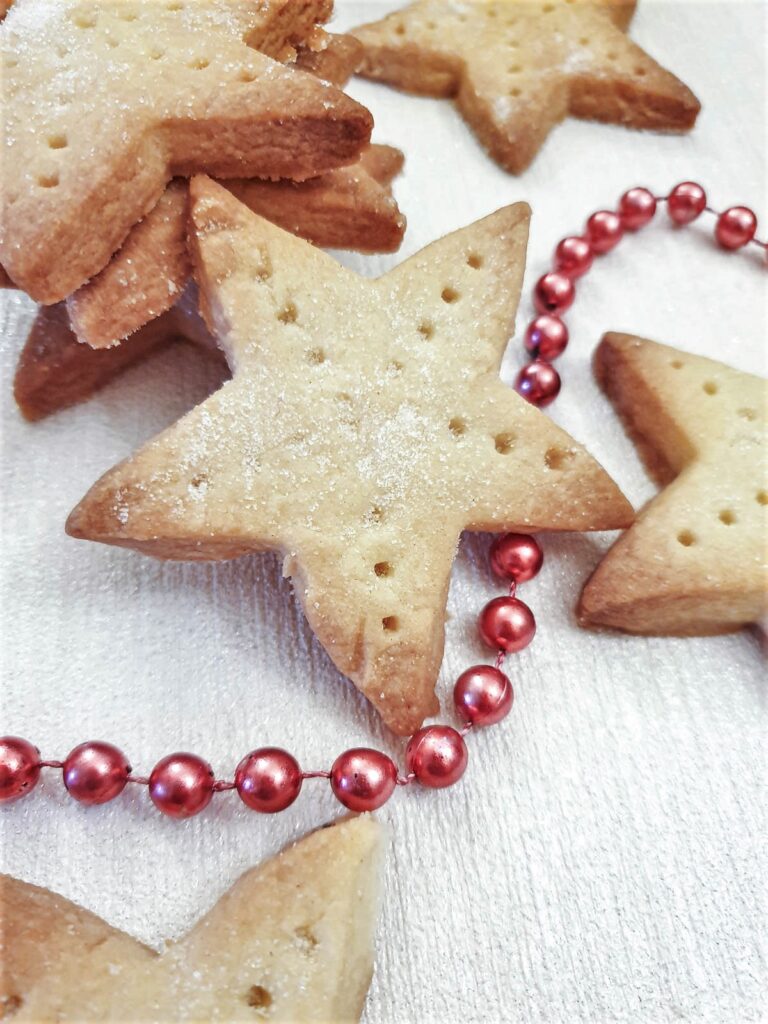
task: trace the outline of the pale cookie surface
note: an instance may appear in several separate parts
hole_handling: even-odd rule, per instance
[[[0,935],[3,969],[0,979],[0,1017],[40,1023],[71,1021],[219,1021],[343,1022],[359,1020],[372,973],[381,850],[381,828],[371,817],[346,820],[310,835],[265,864],[244,874],[181,941],[169,944],[161,955],[52,892],[0,875]]]
[[[0,260],[12,279],[36,300],[49,304],[64,298],[105,266],[132,226],[156,204],[169,178],[203,169],[222,177],[263,176],[302,179],[354,161],[370,139],[371,114],[330,85],[311,75],[280,64],[252,47],[262,47],[282,58],[294,52],[290,42],[301,29],[310,34],[316,20],[330,13],[328,0],[210,0],[204,3],[163,3],[144,0],[18,0],[0,28],[3,69],[3,168],[0,216]]]
[[[356,164],[329,172],[304,182],[231,179],[225,182],[227,188],[255,212],[319,246],[370,252],[391,252],[400,247],[407,222],[392,197],[390,183],[402,167],[403,155],[393,147],[375,145],[368,148]],[[66,300],[74,330],[81,341],[94,348],[105,348],[123,341],[176,303],[192,272],[187,250],[188,188],[185,179],[173,180],[155,207],[132,231],[104,270]]]
[[[629,39],[624,32],[636,5],[620,0],[554,0],[544,3],[526,0],[419,0],[379,21],[352,31],[366,48],[361,73],[419,94],[454,98],[460,110],[492,157],[508,171],[519,174],[528,166],[552,128],[567,115],[624,124],[631,127],[683,131],[693,127],[700,105],[688,88]]]
[[[610,626],[634,633],[687,636],[727,632],[759,620],[768,606],[768,470],[765,459],[767,382],[711,360],[628,335],[607,334],[594,357],[597,377],[619,412],[653,475],[666,487],[639,516],[637,522],[617,542],[589,580],[581,596],[578,615],[583,626]]]
[[[434,689],[443,651],[445,607],[451,567],[461,530],[602,530],[631,522],[632,510],[612,481],[583,448],[500,381],[497,373],[516,312],[524,264],[530,210],[524,203],[509,207],[437,242],[377,281],[360,278],[320,251],[256,216],[210,178],[192,181],[192,244],[204,311],[232,366],[235,379],[95,485],[68,519],[71,535],[135,548],[167,559],[225,559],[264,549],[281,549],[311,626],[340,670],[353,679],[394,730],[407,735],[438,709]]]

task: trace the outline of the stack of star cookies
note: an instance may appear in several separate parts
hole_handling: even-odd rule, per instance
[[[388,188],[402,165],[402,154],[390,147],[370,145],[371,114],[339,90],[363,59],[362,45],[350,37],[328,35],[321,27],[332,12],[332,0],[207,0],[203,3],[65,0],[16,0],[2,27],[5,152],[0,229],[0,273],[5,287],[18,287],[44,305],[23,353],[16,382],[17,401],[28,418],[35,418],[82,399],[129,364],[176,336],[208,341],[200,321],[173,311],[192,276],[186,241],[189,175],[202,170],[218,177],[246,206],[318,245],[383,253],[398,249],[406,224]]]

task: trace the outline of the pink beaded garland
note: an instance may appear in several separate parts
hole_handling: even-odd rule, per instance
[[[575,288],[571,278],[562,273],[551,272],[542,276],[537,283],[534,290],[534,306],[540,314],[560,314],[571,306],[575,297]]]
[[[537,317],[527,326],[524,342],[526,348],[533,356],[547,361],[558,357],[566,348],[568,341],[568,330],[565,324],[559,317],[545,314]]]
[[[707,199],[704,189],[695,182],[683,182],[674,187],[667,198],[667,209],[670,219],[676,224],[682,226],[690,223],[697,219],[706,207]]]
[[[366,748],[351,749],[338,756],[330,772],[302,772],[294,756],[278,748],[262,748],[251,752],[238,764],[234,782],[215,782],[210,764],[193,754],[177,753],[160,760],[149,777],[132,779],[148,786],[151,799],[164,814],[181,819],[201,812],[210,802],[215,791],[234,789],[248,806],[267,814],[290,807],[300,791],[305,778],[328,778],[339,801],[354,812],[371,811],[383,805],[397,786],[415,781],[436,789],[454,784],[465,771],[468,755],[462,734],[445,725],[421,728],[410,739],[405,753],[410,776],[398,780],[396,764],[382,752]],[[637,187],[622,194],[617,213],[601,210],[588,219],[585,238],[573,236],[562,239],[555,252],[555,270],[539,279],[533,297],[540,314],[527,326],[525,348],[537,357],[520,371],[515,387],[525,399],[541,407],[550,403],[560,391],[560,377],[547,360],[558,357],[568,344],[568,329],[557,314],[569,307],[576,292],[572,281],[590,269],[593,253],[607,253],[620,241],[624,230],[635,231],[653,219],[658,201],[649,190]],[[527,535],[508,534],[494,540],[489,557],[495,574],[511,582],[510,595],[491,600],[480,613],[479,630],[484,641],[499,652],[496,665],[475,665],[459,675],[454,688],[454,704],[466,727],[493,725],[508,714],[515,698],[510,680],[500,669],[506,654],[521,650],[532,641],[537,627],[531,610],[514,596],[516,586],[534,577],[541,567],[543,555],[536,541]],[[63,762],[40,760],[40,751],[26,740],[10,736],[0,738],[0,803],[16,800],[36,786],[42,767],[62,768],[65,786],[74,798],[85,804],[100,804],[117,797],[129,780],[131,767],[117,747],[95,741],[78,745]],[[734,206],[718,215],[714,236],[724,249],[736,250],[755,240],[768,256],[768,243],[756,240],[757,219],[752,209]],[[695,182],[681,182],[666,198],[669,216],[677,225],[691,223],[707,208],[705,191]]]
[[[235,773],[235,787],[242,801],[250,808],[261,813],[276,813],[286,809],[295,801],[301,791],[303,779],[300,767],[295,758],[285,750],[273,746],[255,750],[246,755],[239,763]]]
[[[620,217],[612,211],[598,211],[590,216],[587,222],[585,233],[593,252],[600,254],[605,254],[613,249],[621,241],[624,231]]]
[[[746,245],[754,238],[757,228],[757,219],[753,211],[745,207],[732,207],[723,212],[718,218],[715,230],[715,236],[720,246],[727,250],[736,250]]]
[[[12,736],[0,737],[0,804],[9,803],[29,794],[38,783],[40,772],[40,751],[25,739]]]
[[[535,577],[541,569],[543,562],[543,552],[534,537],[524,534],[509,533],[497,537],[492,544],[489,555],[491,568],[497,577],[504,580],[524,583]]]
[[[381,806],[391,797],[397,782],[397,770],[393,761],[380,751],[368,748],[353,748],[339,755],[332,767],[330,775],[331,786],[336,797],[347,808],[355,812],[373,811]]]
[[[583,275],[591,268],[593,261],[592,249],[587,239],[580,236],[570,236],[561,240],[555,249],[555,268],[561,273],[571,278],[577,278]]]
[[[77,746],[69,753],[62,766],[64,784],[70,795],[79,802],[86,805],[99,805],[112,800],[122,792],[127,783],[131,768],[123,753],[116,746],[99,741],[90,741]]]
[[[207,807],[213,795],[214,777],[212,768],[205,760],[191,753],[180,752],[166,756],[157,763],[149,778],[149,793],[154,804],[163,813],[173,818],[182,819],[196,815]]]
[[[464,671],[458,678],[454,688],[454,703],[458,713],[464,721],[474,726],[486,726],[497,723],[507,716],[512,706],[514,694],[511,684],[507,676],[498,668],[487,665],[478,665]]]
[[[509,653],[519,652],[530,644],[535,634],[536,626],[533,614],[526,604],[514,597],[506,596],[495,598],[488,602],[480,614],[479,623],[479,630],[482,638],[489,647]]]
[[[446,726],[430,726],[421,729],[412,736],[406,748],[406,763],[409,770],[420,784],[429,788],[444,788],[455,784],[463,775],[467,765],[468,753],[463,737],[453,728]]]

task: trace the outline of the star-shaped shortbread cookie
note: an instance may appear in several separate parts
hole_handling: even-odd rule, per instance
[[[596,353],[596,376],[620,413],[653,475],[666,486],[609,552],[586,585],[578,608],[581,623],[590,626],[609,626],[640,634],[700,635],[727,632],[761,619],[768,605],[768,466],[766,462],[766,381],[718,363],[656,343],[621,334],[606,334]]]
[[[0,977],[0,1017],[41,1024],[65,1021],[251,1021],[263,1019],[286,1022],[317,1021],[349,1022],[359,1020],[372,972],[381,840],[380,825],[366,817],[344,821],[310,835],[269,862],[243,875],[182,940],[168,944],[161,955],[60,896],[5,876],[0,876],[0,933],[4,964]]]
[[[378,280],[361,279],[325,254],[257,216],[209,178],[192,181],[191,244],[205,313],[233,368],[233,381],[97,483],[70,516],[67,529],[73,536],[128,546],[168,559],[225,559],[264,549],[281,550],[312,628],[340,670],[354,680],[394,730],[408,735],[438,708],[433,689],[442,657],[446,597],[452,563],[461,530],[604,530],[627,525],[633,512],[613,482],[582,447],[498,379],[499,364],[512,328],[523,275],[529,216],[528,206],[519,203],[438,241]]]
[[[3,159],[0,216],[0,261],[14,282],[37,300],[49,304],[64,298],[105,266],[133,226],[155,205],[170,177],[203,170],[221,177],[280,177],[303,179],[354,161],[370,138],[371,114],[332,86],[309,74],[275,62],[294,53],[291,40],[305,37],[331,10],[327,0],[17,0],[0,29],[0,53],[3,70]]]
[[[511,173],[520,173],[528,166],[552,128],[567,115],[646,128],[681,131],[693,127],[700,106],[693,93],[673,75],[662,68],[624,34],[635,7],[634,0],[419,0],[377,22],[352,30],[367,50],[361,73],[419,94],[454,98],[461,112],[493,158]]]

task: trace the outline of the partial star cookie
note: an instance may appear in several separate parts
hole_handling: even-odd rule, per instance
[[[330,0],[212,0],[191,3],[136,0],[17,0],[0,28],[0,48],[3,65],[3,166],[0,214],[0,261],[14,282],[39,302],[51,304],[64,298],[105,266],[131,229],[158,201],[168,180],[203,169],[220,177],[286,177],[301,180],[354,161],[368,142],[372,124],[369,112],[324,81],[276,62],[294,54],[293,39],[306,37],[330,13]]]
[[[391,182],[403,165],[403,153],[391,147],[378,145],[369,147],[356,164],[329,172],[304,182],[233,179],[225,182],[226,187],[253,211],[317,245],[328,248],[349,249],[368,253],[397,251],[401,243],[407,224],[392,195]],[[170,183],[157,205],[133,230],[104,270],[66,300],[72,324],[80,340],[93,348],[105,348],[118,344],[171,307],[183,292],[192,272],[187,250],[188,182],[180,178]]]
[[[526,170],[552,128],[567,115],[645,128],[684,132],[693,126],[701,105],[688,88],[627,38],[625,32],[634,10],[635,0],[551,0],[545,3],[520,0],[418,0],[382,20],[351,31],[366,47],[361,74],[419,94],[454,98],[460,111],[493,158],[505,169],[516,174]]]
[[[725,633],[761,619],[768,607],[768,465],[766,461],[766,381],[716,362],[649,341],[622,334],[606,334],[596,352],[595,369],[598,380],[615,405],[655,479],[666,486],[611,549],[584,588],[579,605],[579,620],[585,626],[610,626],[633,633],[683,636]]]
[[[244,874],[182,940],[168,944],[161,955],[93,915],[54,893],[0,874],[0,930],[4,963],[0,978],[0,1017],[43,1024],[64,1021],[251,1021],[263,1019],[291,1024],[313,1021],[358,1022],[370,982],[377,911],[381,836],[380,826],[371,818],[350,819],[313,833],[265,864]]]
[[[265,549],[281,550],[310,624],[338,668],[356,683],[395,732],[409,734],[438,709],[434,688],[443,652],[445,607],[452,562],[461,530],[606,530],[629,524],[633,511],[610,478],[580,445],[498,379],[500,361],[512,330],[524,266],[530,209],[519,203],[440,240],[377,280],[362,279],[322,252],[253,214],[220,185],[202,176],[192,180],[191,243],[204,313],[233,368],[233,381],[97,483],[68,518],[70,535],[134,548],[167,559],[226,559]]]

